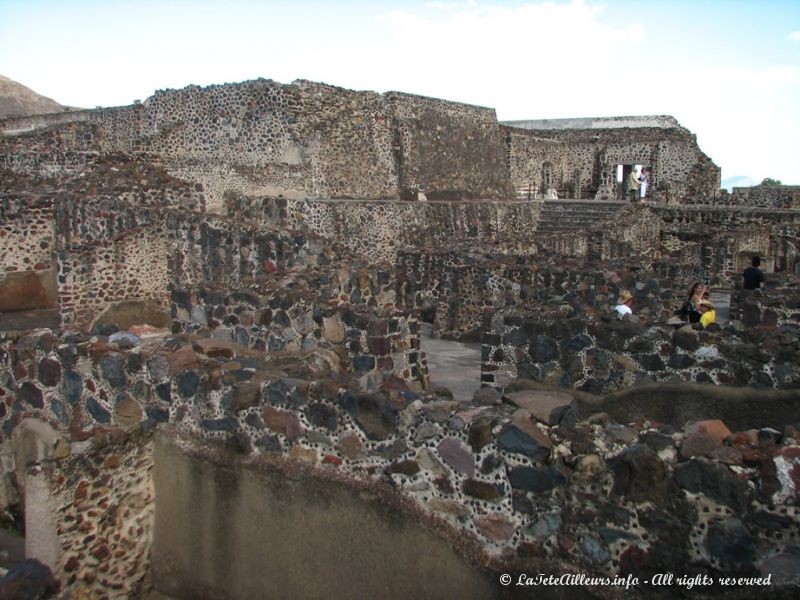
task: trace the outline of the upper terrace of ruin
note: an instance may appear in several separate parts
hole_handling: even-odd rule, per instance
[[[501,124],[513,127],[536,130],[557,129],[605,129],[642,127],[675,128],[683,129],[674,117],[667,115],[651,115],[647,116],[625,116],[601,117],[542,119],[530,119],[501,121]]]

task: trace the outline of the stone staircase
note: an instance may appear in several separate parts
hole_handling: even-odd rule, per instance
[[[537,232],[542,233],[554,233],[584,231],[593,225],[610,219],[625,206],[626,202],[596,200],[560,200],[543,200],[541,209]]]

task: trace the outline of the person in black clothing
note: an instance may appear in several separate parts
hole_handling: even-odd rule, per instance
[[[700,321],[701,315],[698,306],[706,289],[702,282],[696,281],[690,288],[687,294],[686,299],[680,309],[675,314],[689,323],[696,323]]]
[[[758,268],[761,261],[759,256],[754,256],[751,262],[752,266],[747,268],[743,272],[743,288],[747,290],[754,290],[762,287],[764,280],[764,273]]]

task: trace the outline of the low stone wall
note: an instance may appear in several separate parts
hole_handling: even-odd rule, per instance
[[[800,186],[786,186],[782,185],[772,186],[764,186],[761,185],[752,187],[734,187],[730,196],[730,204],[762,207],[767,208],[783,208],[800,209]]]
[[[660,426],[647,419],[618,424],[601,415],[576,421],[576,407],[569,397],[523,389],[508,393],[504,402],[485,389],[479,396],[480,404],[459,404],[399,387],[372,394],[359,393],[331,367],[335,359],[320,349],[306,354],[267,356],[218,340],[171,337],[137,341],[125,336],[117,340],[58,338],[45,331],[0,342],[0,390],[5,399],[1,430],[5,449],[23,417],[49,421],[59,431],[51,457],[56,460],[51,481],[62,560],[55,570],[111,597],[120,596],[144,578],[146,566],[138,559],[149,542],[153,498],[148,480],[148,445],[106,446],[120,428],[133,433],[167,421],[195,439],[216,440],[239,454],[286,467],[298,489],[315,490],[317,474],[346,488],[330,487],[323,493],[353,497],[345,488],[386,493],[423,523],[438,523],[436,530],[474,564],[500,574],[541,573],[558,577],[567,573],[623,579],[605,592],[612,598],[648,593],[654,573],[709,577],[708,592],[727,590],[719,577],[750,576],[762,581],[739,590],[751,597],[764,597],[796,580],[798,558],[792,551],[800,521],[795,505],[800,484],[800,435],[793,429],[730,432],[722,422],[702,422]],[[262,498],[264,504],[244,513],[229,492],[203,494],[204,488],[228,490],[236,476],[220,472],[217,489],[205,475],[206,467],[185,463],[179,472],[195,473],[183,483],[176,481],[170,510],[196,482],[200,487],[192,497],[208,499],[210,513],[239,520],[249,514],[271,515],[272,495],[285,484],[268,473],[251,475],[267,482],[266,496],[247,494],[235,498]],[[156,567],[169,590],[196,571],[184,558],[212,547],[197,539],[198,529],[161,526],[156,495],[156,530],[163,534],[156,556],[175,556],[176,562]],[[235,530],[212,525],[212,530],[226,535],[225,549],[235,548]],[[349,540],[338,555],[350,573],[347,556],[360,556]],[[122,552],[131,536],[136,536],[130,554]],[[309,586],[323,585],[307,572]],[[195,580],[213,587],[223,580]],[[239,491],[250,486],[241,475]],[[415,589],[428,589],[423,577]],[[78,547],[78,531],[87,533]]]
[[[723,329],[716,324],[705,330],[695,330],[691,326],[671,327],[649,317],[616,319],[612,314],[610,306],[603,312],[593,314],[579,306],[542,307],[534,312],[500,312],[492,319],[492,327],[483,337],[482,382],[502,389],[516,378],[527,378],[561,387],[601,393],[657,382],[666,383],[680,381],[766,388],[800,388],[800,355],[796,344],[799,314],[796,299],[783,298],[782,310],[748,303],[743,310],[743,321],[734,321]]]
[[[489,329],[497,311],[516,308],[537,307],[550,303],[569,307],[583,305],[586,310],[607,313],[622,289],[631,289],[637,294],[638,309],[646,314],[660,316],[672,310],[673,291],[669,280],[659,281],[646,271],[626,268],[623,264],[610,261],[602,264],[584,260],[542,255],[530,256],[503,256],[461,252],[415,253],[400,254],[397,270],[399,278],[409,279],[407,303],[423,311],[435,312],[434,325],[437,333],[446,337],[476,339]]]
[[[427,385],[427,372],[424,355],[420,350],[419,324],[416,318],[400,311],[384,311],[383,316],[363,310],[366,305],[359,301],[352,305],[340,295],[331,300],[314,292],[300,293],[284,290],[260,291],[242,289],[226,293],[203,288],[194,291],[172,291],[173,333],[195,333],[238,344],[257,351],[273,353],[307,351],[322,348],[339,356],[345,369],[357,376],[363,389],[378,389],[387,378]]]

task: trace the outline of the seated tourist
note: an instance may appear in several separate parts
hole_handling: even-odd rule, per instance
[[[629,316],[633,314],[632,311],[631,306],[633,303],[633,297],[628,290],[623,290],[620,295],[617,301],[617,305],[614,309],[619,317]]]
[[[705,328],[711,324],[716,322],[716,316],[714,304],[709,299],[702,299],[698,304],[698,308],[700,315],[699,323]]]
[[[706,292],[706,286],[697,280],[689,289],[686,299],[681,308],[677,313],[683,320],[692,323],[700,322],[701,314],[698,309],[698,305],[702,301],[704,293]]]

